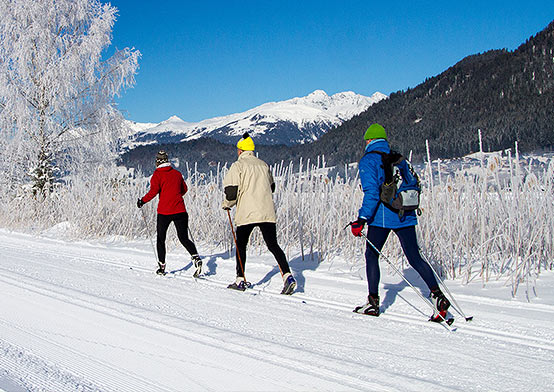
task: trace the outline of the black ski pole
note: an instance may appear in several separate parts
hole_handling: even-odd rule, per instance
[[[457,302],[455,298],[447,286],[438,274],[434,267],[431,264],[426,256],[421,250],[419,247],[419,251],[423,258],[430,267],[432,270],[435,276],[440,284],[445,290],[454,303],[455,306],[453,308],[457,311],[460,316],[464,317],[466,322],[471,321],[473,320],[473,316],[466,316],[462,309]]]
[[[156,263],[159,264],[159,263],[155,246],[154,245],[153,241],[150,235],[148,235],[148,225],[146,219],[145,213],[143,209],[141,208],[142,217],[145,225],[146,231],[152,247],[154,254]]]
[[[240,255],[239,251],[236,237],[230,213],[230,209],[226,209],[228,216],[234,241],[235,244],[236,252],[241,270],[243,276],[244,284],[245,282],[245,287],[249,287],[250,285],[247,281],[245,276],[243,264]]]

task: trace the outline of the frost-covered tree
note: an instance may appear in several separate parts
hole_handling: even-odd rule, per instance
[[[113,158],[122,128],[122,119],[114,100],[122,90],[133,85],[140,54],[137,50],[127,48],[107,53],[111,43],[111,35],[117,12],[116,8],[96,0],[0,0],[0,148],[2,171],[8,174],[11,180],[32,181],[34,192],[51,190],[55,173],[63,175]]]

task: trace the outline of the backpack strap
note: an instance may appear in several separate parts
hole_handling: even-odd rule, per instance
[[[380,151],[370,151],[366,153],[372,153],[381,155],[383,166],[385,173],[385,178],[384,183],[389,186],[394,181],[393,170],[393,165],[399,164],[401,162],[405,159],[402,155],[394,151],[387,153]]]

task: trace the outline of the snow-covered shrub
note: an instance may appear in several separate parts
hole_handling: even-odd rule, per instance
[[[485,283],[491,278],[498,279],[504,277],[511,283],[513,295],[521,282],[531,283],[543,269],[552,269],[554,257],[554,219],[551,211],[554,206],[554,159],[550,158],[540,161],[531,157],[521,161],[516,149],[515,158],[510,153],[481,154],[479,162],[460,167],[450,176],[433,187],[429,186],[428,170],[422,173],[426,190],[423,200],[424,214],[419,224],[420,242],[430,259],[450,278],[462,277],[467,282],[479,277]]]

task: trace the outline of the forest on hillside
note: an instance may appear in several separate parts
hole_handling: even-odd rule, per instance
[[[496,50],[477,55],[467,57],[438,76],[429,79],[415,88],[392,94],[389,99],[372,106],[365,112],[324,135],[313,147],[320,151],[330,151],[329,159],[336,162],[356,160],[356,136],[361,134],[366,127],[374,122],[382,123],[388,131],[391,144],[406,154],[412,149],[415,157],[422,157],[425,153],[425,141],[429,140],[434,155],[442,158],[459,156],[477,151],[479,146],[478,133],[481,129],[485,151],[511,148],[517,140],[521,150],[527,152],[552,148],[554,144],[554,108],[552,104],[554,96],[554,22],[547,28],[514,51]],[[342,139],[341,148],[334,149],[330,146],[338,145]]]

